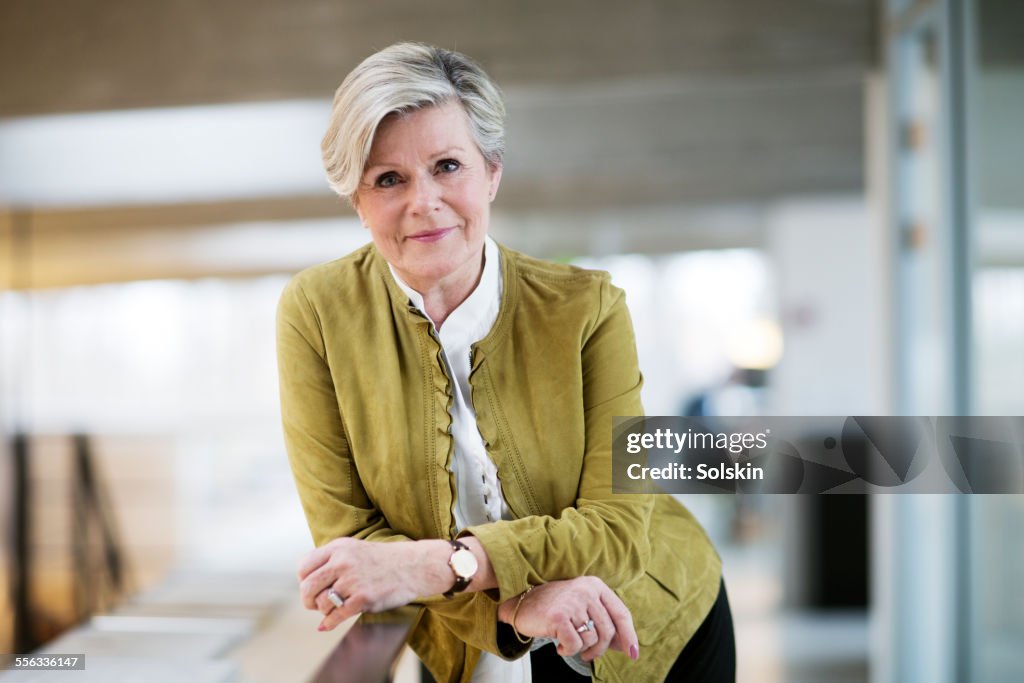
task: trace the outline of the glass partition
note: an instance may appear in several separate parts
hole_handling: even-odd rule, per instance
[[[972,176],[975,260],[971,284],[973,301],[972,346],[971,350],[973,410],[977,414],[1024,416],[1024,195],[1024,3],[995,0],[976,0],[972,6],[969,58],[972,76],[967,104]],[[1024,499],[1018,496],[974,496],[968,502],[970,575],[967,603],[970,607],[970,680],[975,681],[1024,680],[1024,661],[1019,654],[1024,638],[1024,602],[1018,598],[1024,570]]]

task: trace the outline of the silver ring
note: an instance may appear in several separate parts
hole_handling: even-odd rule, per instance
[[[332,604],[336,607],[343,607],[345,600],[337,593],[332,589],[327,592],[327,597]]]
[[[593,620],[589,619],[582,625],[577,628],[576,632],[581,634],[587,631],[593,631],[595,628],[595,624]]]

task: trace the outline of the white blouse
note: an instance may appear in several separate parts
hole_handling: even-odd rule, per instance
[[[469,382],[471,345],[483,339],[489,332],[498,316],[502,292],[500,253],[495,242],[487,236],[484,251],[484,269],[479,283],[467,299],[447,317],[438,333],[442,348],[442,354],[452,381],[453,401],[451,409],[454,454],[451,465],[456,484],[454,515],[457,529],[513,517],[502,493],[496,467],[487,452],[483,438],[478,430]],[[473,683],[532,683],[529,655],[511,662],[484,651],[472,676]],[[392,276],[414,305],[428,318],[422,295],[404,283],[392,267]]]

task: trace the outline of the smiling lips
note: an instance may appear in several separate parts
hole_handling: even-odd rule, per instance
[[[406,238],[424,243],[432,243],[440,240],[455,229],[454,227],[449,227],[423,231],[410,235]]]

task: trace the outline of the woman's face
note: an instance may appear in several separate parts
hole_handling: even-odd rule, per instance
[[[491,168],[480,153],[470,132],[466,114],[459,103],[453,102],[440,106],[423,108],[404,115],[391,115],[378,126],[367,163],[354,199],[357,213],[381,253],[407,284],[422,293],[436,286],[473,286],[481,273],[483,244],[489,221],[489,207],[500,183],[501,167]]]

